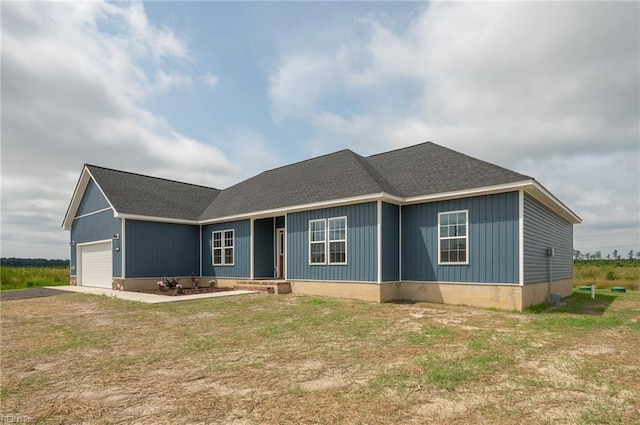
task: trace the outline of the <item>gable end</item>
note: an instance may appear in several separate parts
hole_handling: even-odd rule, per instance
[[[93,177],[85,164],[78,181],[62,224],[62,229],[66,230],[70,230],[75,217],[86,214],[109,208],[113,210],[115,215],[117,212],[96,181]]]

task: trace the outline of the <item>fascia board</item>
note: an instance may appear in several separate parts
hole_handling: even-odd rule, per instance
[[[533,179],[531,185],[524,190],[526,192],[542,203],[563,218],[573,224],[578,224],[582,223],[582,219],[539,183]]]
[[[93,180],[102,195],[114,212],[114,217],[118,217],[118,213],[102,189],[97,181],[93,176],[86,165],[85,165],[82,172],[75,189],[61,228],[65,230],[70,230],[71,226],[90,180]]]
[[[492,194],[518,190],[531,184],[531,180],[529,180],[511,183],[470,189],[439,193],[430,195],[407,197],[404,200],[404,205],[439,201],[462,198]]]

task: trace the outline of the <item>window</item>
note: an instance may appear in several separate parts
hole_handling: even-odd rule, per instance
[[[320,220],[311,220],[309,224],[310,264],[325,264],[326,260],[326,223],[324,219]]]
[[[439,257],[439,264],[468,264],[468,210],[463,211],[459,211],[440,213],[438,215]]]
[[[328,219],[329,235],[329,264],[346,264],[346,234],[347,220],[345,216],[340,218],[334,218]]]
[[[309,220],[309,263],[312,265],[328,264],[333,265],[347,265],[347,217],[338,217],[329,219]]]
[[[212,233],[213,249],[213,265],[219,265],[223,264],[222,259],[222,231],[217,231]]]
[[[213,265],[234,265],[234,230],[224,230],[222,231],[214,231],[212,234],[212,247]]]

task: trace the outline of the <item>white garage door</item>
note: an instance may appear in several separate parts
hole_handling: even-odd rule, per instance
[[[112,289],[112,259],[111,242],[105,242],[80,246],[80,251],[79,255],[80,261],[80,285],[85,286],[101,287]]]

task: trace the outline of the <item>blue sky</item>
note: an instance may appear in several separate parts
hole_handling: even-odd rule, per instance
[[[364,156],[429,140],[536,178],[585,220],[574,231],[574,247],[584,252],[640,251],[640,3],[591,2],[466,3],[385,2],[180,2],[122,3],[88,2],[45,3],[2,2],[2,220],[2,256],[68,258],[68,234],[59,229],[83,162],[222,188],[267,169],[349,147]]]

